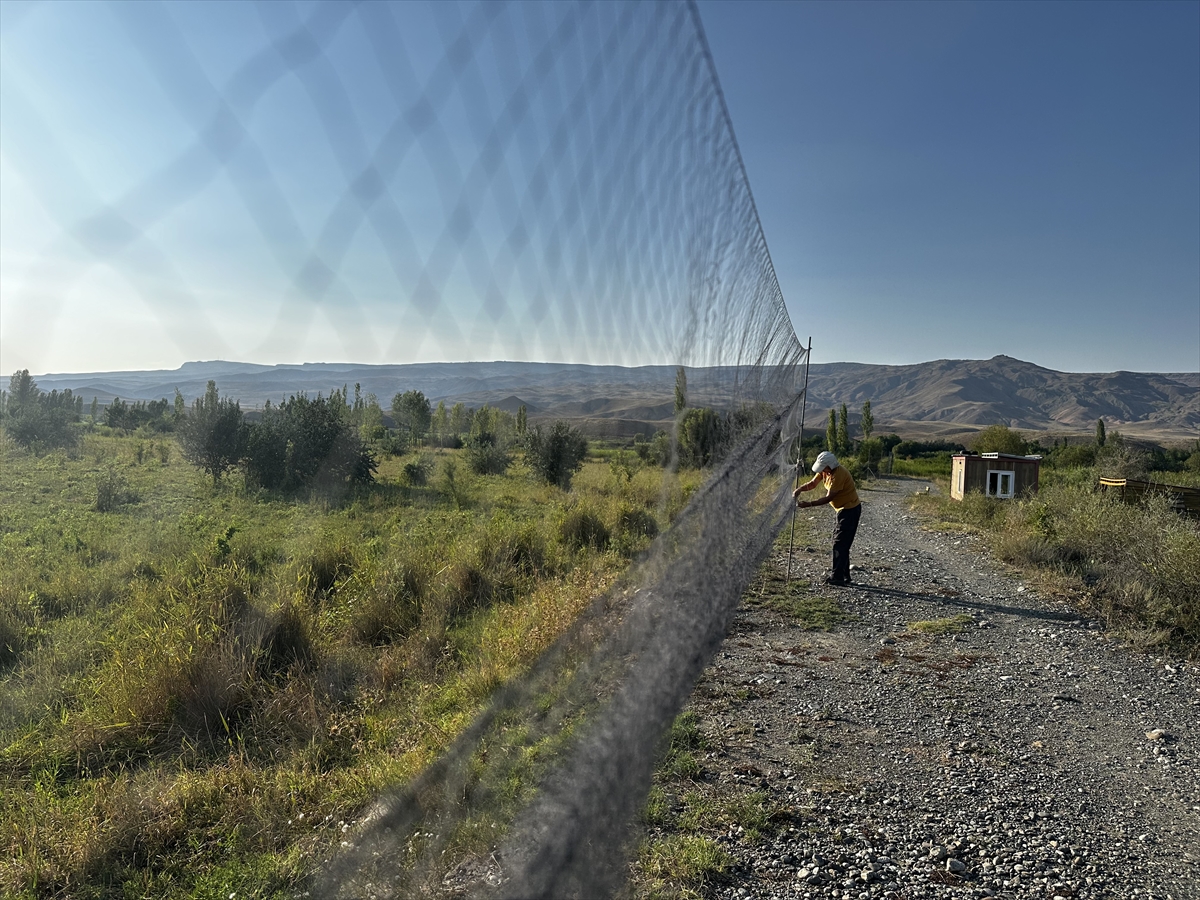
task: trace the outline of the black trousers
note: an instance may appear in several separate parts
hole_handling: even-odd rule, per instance
[[[862,510],[862,503],[854,507],[837,511],[833,534],[832,565],[832,579],[842,581],[850,581],[850,550],[856,534]]]

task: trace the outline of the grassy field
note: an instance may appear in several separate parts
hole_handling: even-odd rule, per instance
[[[568,491],[538,483],[520,462],[505,475],[474,477],[456,450],[383,460],[376,484],[346,497],[298,500],[248,492],[235,476],[217,487],[184,462],[170,439],[89,435],[76,451],[36,457],[0,442],[0,893],[17,897],[266,897],[290,895],[380,789],[418,773],[470,720],[495,687],[525,668],[680,510],[701,474],[668,475],[630,460],[587,463]]]
[[[1200,523],[1171,511],[1164,496],[1151,496],[1142,504],[1124,504],[1111,495],[1095,491],[1096,471],[1091,468],[1044,470],[1039,493],[1029,498],[1005,502],[970,493],[961,503],[943,495],[916,493],[912,503],[935,528],[973,530],[986,536],[992,552],[1023,569],[1049,591],[1059,593],[1099,617],[1112,629],[1125,633],[1134,644],[1145,647],[1166,647],[1191,658],[1200,657]],[[1187,484],[1192,473],[1157,473],[1165,482]]]

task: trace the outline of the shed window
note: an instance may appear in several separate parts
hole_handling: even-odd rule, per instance
[[[1014,472],[1002,470],[988,470],[987,477],[987,495],[999,498],[1012,498],[1014,491]]]

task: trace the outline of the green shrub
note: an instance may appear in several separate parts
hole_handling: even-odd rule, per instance
[[[478,610],[486,608],[492,604],[495,595],[492,582],[477,566],[464,562],[453,565],[448,574],[448,593],[446,611],[448,624],[455,624]]]
[[[544,431],[540,424],[526,433],[526,452],[528,461],[535,472],[547,482],[565,489],[569,488],[572,476],[581,466],[587,454],[587,440],[579,431],[560,420]]]
[[[427,482],[428,476],[432,469],[432,462],[423,456],[416,460],[406,463],[403,468],[403,476],[406,483],[414,487],[424,486]]]
[[[353,573],[356,561],[355,554],[349,544],[339,539],[323,540],[302,559],[297,579],[306,595],[314,599],[320,599],[331,593],[338,584]]]
[[[623,507],[618,514],[616,528],[620,534],[638,537],[655,537],[659,532],[657,520],[647,509],[636,507]]]
[[[564,544],[576,550],[591,547],[597,549],[604,549],[610,541],[610,532],[597,515],[589,510],[577,508],[571,511],[564,517],[559,530],[560,537]]]
[[[300,608],[289,602],[278,614],[264,635],[256,654],[256,668],[261,677],[274,677],[286,672],[295,666],[311,668],[315,658],[315,649],[313,643],[310,624]]]
[[[137,494],[130,488],[129,483],[125,476],[115,468],[110,466],[98,476],[96,486],[96,497],[92,508],[99,512],[111,512],[126,504],[135,502],[139,499]]]
[[[971,445],[973,450],[978,453],[997,452],[1023,456],[1027,451],[1028,443],[1022,434],[1003,425],[992,425],[984,429],[975,436]]]

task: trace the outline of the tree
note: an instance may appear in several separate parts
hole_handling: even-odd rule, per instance
[[[518,410],[517,416],[516,429],[518,436],[522,437],[526,434],[528,426],[527,419],[527,408],[525,404],[521,404]]]
[[[1027,448],[1027,442],[1021,433],[1010,429],[1006,426],[997,424],[987,427],[977,434],[972,442],[972,449],[977,453],[997,452],[1018,455],[1025,455]]]
[[[829,415],[826,432],[826,446],[827,450],[836,454],[839,450],[837,431],[837,417],[835,409],[831,409]]]
[[[440,446],[445,446],[448,437],[449,421],[449,416],[444,400],[438,403],[431,422],[431,433]]]
[[[724,423],[716,412],[709,408],[698,408],[685,411],[679,427],[679,440],[680,460],[682,464],[699,467],[707,466],[719,456],[725,433]]]
[[[687,406],[687,381],[685,369],[682,367],[677,367],[674,395],[674,415],[678,417]]]
[[[36,402],[41,392],[27,369],[16,371],[10,378],[8,412],[14,414]]]
[[[379,440],[387,436],[387,431],[383,424],[383,414],[376,395],[372,393],[368,393],[363,401],[360,416],[360,435],[363,441]]]
[[[392,401],[392,413],[398,427],[408,430],[414,443],[428,432],[432,421],[432,411],[430,402],[421,391],[411,390],[395,395]]]
[[[111,428],[124,430],[126,426],[126,418],[128,411],[128,405],[118,397],[114,397],[105,410],[105,424]]]
[[[869,399],[864,402],[862,409],[861,428],[864,441],[869,441],[872,435],[874,423],[871,407],[871,402]]]
[[[474,472],[479,475],[502,474],[506,471],[511,461],[510,447],[514,436],[514,429],[511,415],[501,410],[489,408],[486,404],[475,415],[466,445],[468,462]]]
[[[1106,441],[1106,433],[1104,421],[1101,417],[1097,421],[1095,437],[1095,442],[1097,447],[1104,448]]]
[[[181,446],[184,457],[212,476],[215,485],[223,474],[240,460],[246,447],[247,432],[240,404],[227,398],[220,398],[215,382],[209,380],[203,398],[197,398],[192,407],[191,413],[180,429]]]
[[[850,452],[851,444],[848,417],[848,412],[846,404],[842,403],[839,410],[837,429],[837,437],[838,449],[836,452],[838,456],[846,455]]]
[[[464,433],[470,428],[470,418],[469,411],[462,402],[454,404],[450,412],[450,430],[451,434],[456,436]]]
[[[581,466],[586,456],[588,447],[586,438],[578,430],[559,419],[546,431],[540,424],[526,434],[526,451],[528,460],[535,472],[548,482],[564,489],[569,488],[572,476]]]
[[[73,446],[79,438],[73,424],[81,418],[82,412],[81,398],[76,398],[70,389],[61,392],[54,390],[47,394],[40,390],[27,369],[18,371],[11,377],[5,410],[6,432],[15,442],[24,447],[38,451],[48,448]]]
[[[264,409],[262,420],[250,426],[246,444],[245,462],[248,479],[262,487],[274,490],[291,491],[315,485],[330,488],[371,482],[376,465],[374,458],[362,441],[358,429],[343,414],[346,408],[333,397],[311,400],[303,395],[294,395],[277,407]]]

